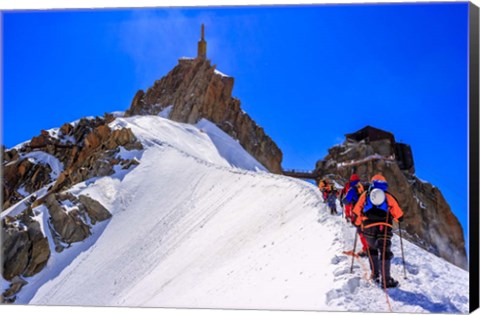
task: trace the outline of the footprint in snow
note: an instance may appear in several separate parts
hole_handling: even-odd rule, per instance
[[[345,256],[340,256],[336,255],[332,258],[331,263],[331,264],[336,265],[343,261],[344,261],[348,258]]]
[[[344,268],[340,268],[335,271],[334,272],[334,276],[336,277],[341,276],[347,274],[351,273],[350,272],[350,267],[342,267]],[[354,266],[354,270],[359,268],[360,267]]]
[[[343,296],[341,295],[344,295],[341,289],[333,289],[329,291],[328,291],[326,295],[326,300],[327,304],[329,304],[334,300],[338,299],[339,298]]]
[[[346,282],[343,286],[344,289],[349,291],[351,293],[355,293],[355,292],[360,285],[360,277],[356,277],[348,279],[347,284]]]

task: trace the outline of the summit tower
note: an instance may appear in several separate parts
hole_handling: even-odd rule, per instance
[[[198,47],[197,58],[205,60],[206,58],[206,54],[207,44],[204,38],[204,24],[202,24],[201,27],[201,38],[199,42],[198,43]]]

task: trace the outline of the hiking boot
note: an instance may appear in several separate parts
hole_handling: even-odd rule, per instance
[[[376,284],[380,285],[381,283],[380,276],[378,274],[374,275],[376,274],[372,274],[371,277],[372,281]]]
[[[390,268],[391,270],[391,261],[390,259],[386,259],[384,263],[384,270],[383,275],[385,283],[384,284],[382,280],[382,285],[385,285],[387,289],[388,288],[393,288],[398,286],[400,284],[395,279],[391,277]]]
[[[390,277],[389,279],[388,277],[385,284],[383,284],[387,287],[385,288],[393,288],[398,287],[399,283],[399,282],[394,279],[395,278]]]

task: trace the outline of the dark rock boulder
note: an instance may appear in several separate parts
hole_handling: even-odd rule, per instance
[[[39,222],[33,219],[29,215],[30,209],[14,218],[8,217],[3,221],[2,228],[2,253],[3,277],[7,280],[11,280],[16,277],[21,276],[31,276],[39,272],[46,264],[50,256],[50,250],[48,240],[41,230]]]
[[[97,201],[89,197],[84,195],[80,195],[78,198],[79,202],[85,207],[89,217],[90,217],[92,224],[96,224],[96,222],[100,222],[108,219],[112,216],[110,212],[102,205]]]
[[[44,268],[47,263],[51,253],[50,251],[49,244],[47,237],[42,232],[40,228],[40,224],[34,220],[29,220],[27,224],[28,235],[31,243],[30,254],[30,258],[27,267],[23,273],[23,276],[29,277],[34,275]]]
[[[11,280],[9,288],[2,294],[2,297],[3,303],[11,303],[15,302],[16,298],[15,295],[20,291],[22,287],[29,283],[18,275]]]
[[[27,267],[29,259],[29,253],[31,245],[26,227],[13,224],[5,224],[4,222],[2,230],[2,252],[3,277],[7,280],[11,280],[16,276],[21,275]]]
[[[63,242],[70,244],[76,242],[82,241],[90,235],[90,227],[86,223],[86,219],[79,210],[73,210],[68,213],[66,211],[58,201],[55,194],[51,194],[44,200],[47,207],[51,218],[51,223],[56,232],[59,234]]]

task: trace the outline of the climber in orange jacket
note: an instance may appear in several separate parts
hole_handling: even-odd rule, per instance
[[[318,186],[320,191],[321,191],[324,202],[325,204],[327,201],[327,199],[330,185],[329,184],[325,179],[320,180],[320,181]]]
[[[398,222],[403,220],[403,212],[394,196],[387,191],[388,187],[388,183],[383,176],[378,174],[372,177],[371,181],[371,185],[368,190],[362,194],[353,209],[355,220],[354,224],[360,228],[368,244],[368,254],[373,280],[387,288],[398,286],[398,281],[392,278],[390,272],[391,260],[393,256],[391,249],[391,239],[393,235],[392,229],[393,220]],[[380,282],[380,274],[382,277],[382,282]]]
[[[347,187],[344,198],[342,200],[343,205],[344,203],[345,217],[347,223],[352,222],[352,225],[354,220],[354,216],[351,209],[355,206],[361,195],[364,191],[364,187],[360,182],[360,177],[356,174],[352,174],[349,181],[344,187]],[[362,250],[357,254],[362,257],[367,255],[368,244],[366,240],[363,235],[362,231],[358,231],[359,238],[362,244]]]

